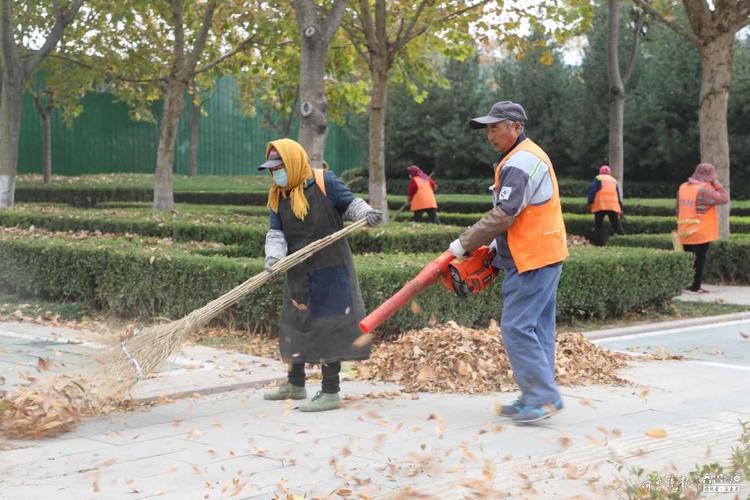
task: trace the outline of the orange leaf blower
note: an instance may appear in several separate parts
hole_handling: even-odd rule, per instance
[[[371,332],[413,299],[424,290],[439,280],[450,290],[462,298],[478,293],[490,285],[494,278],[496,271],[491,264],[495,252],[486,246],[482,246],[462,260],[457,260],[450,251],[446,251],[439,256],[422,269],[415,278],[410,281],[397,292],[359,322],[359,329],[366,334]]]

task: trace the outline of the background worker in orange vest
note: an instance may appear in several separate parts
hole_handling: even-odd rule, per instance
[[[603,222],[605,215],[608,216],[611,226],[616,234],[624,235],[625,233],[620,224],[619,218],[624,217],[623,212],[621,189],[617,181],[611,174],[610,166],[604,165],[599,168],[599,173],[590,185],[588,189],[588,203],[591,211],[594,215],[595,222],[594,241],[595,245],[602,246],[606,243],[606,239],[603,227]]]
[[[692,176],[679,187],[677,204],[678,234],[684,249],[695,254],[694,267],[694,281],[687,291],[694,293],[710,293],[702,287],[702,277],[710,242],[718,239],[718,219],[717,206],[728,203],[729,199],[726,190],[716,179],[715,166],[709,163],[699,163]]]
[[[407,191],[407,198],[411,203],[411,210],[413,213],[413,222],[421,222],[423,215],[427,212],[429,223],[439,223],[437,212],[437,205],[434,193],[438,186],[431,177],[426,174],[416,165],[412,165],[406,168],[411,178]]]
[[[493,105],[488,115],[470,120],[470,127],[477,129],[486,127],[488,143],[501,154],[495,169],[492,209],[450,244],[449,249],[458,258],[494,241],[496,253],[492,266],[505,269],[505,277],[502,285],[503,303],[501,330],[503,342],[522,396],[501,408],[500,414],[523,424],[542,420],[562,410],[563,404],[555,379],[556,313],[556,294],[564,260],[568,254],[557,181],[551,161],[545,152],[524,134],[526,115],[522,105],[503,100]]]

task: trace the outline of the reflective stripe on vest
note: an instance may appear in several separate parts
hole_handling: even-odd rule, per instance
[[[326,190],[324,180],[324,169],[319,169],[313,168],[314,180],[317,185],[324,195],[326,195]]]
[[[543,150],[529,139],[525,139],[503,158],[496,168],[494,189],[495,193],[499,193],[499,184],[500,172],[506,162],[515,152],[526,151],[534,155],[547,165],[549,173],[553,186],[553,193],[551,199],[541,205],[529,205],[517,216],[507,232],[507,240],[511,255],[517,269],[521,273],[561,262],[569,255],[567,245],[565,229],[560,202],[558,184],[550,159]]]
[[[435,196],[429,181],[418,177],[413,178],[417,186],[417,190],[411,201],[411,211],[423,210],[426,209],[437,208]]]
[[[611,211],[621,213],[620,204],[618,199],[617,180],[610,175],[604,174],[596,176],[601,183],[601,189],[596,193],[591,210],[592,212]]]
[[[698,214],[696,208],[696,201],[698,193],[701,188],[710,186],[706,183],[696,184],[683,183],[680,187],[678,193],[678,233],[682,244],[700,244],[717,240],[718,238],[718,214],[716,206],[711,206],[705,214]]]

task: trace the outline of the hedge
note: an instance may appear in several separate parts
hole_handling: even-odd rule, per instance
[[[733,235],[727,240],[721,240],[711,243],[706,263],[705,276],[707,281],[720,283],[746,285],[750,285],[750,235]],[[655,234],[652,235],[616,236],[609,239],[608,246],[637,247],[667,249],[672,249],[671,234]]]
[[[201,216],[206,222],[196,223],[194,217],[189,214],[184,215],[188,220],[175,220],[170,216],[143,215],[131,217],[115,217],[108,214],[89,210],[64,215],[25,210],[0,211],[0,226],[26,228],[33,226],[51,231],[99,231],[103,233],[133,233],[141,235],[168,238],[181,242],[192,241],[212,241],[227,244],[230,248],[207,249],[202,251],[205,255],[252,256],[263,255],[268,222],[267,216],[244,217],[244,224],[223,222],[211,222],[210,214]],[[400,252],[435,252],[446,248],[462,231],[461,227],[426,224],[394,223],[369,230],[356,232],[349,239],[353,253]]]
[[[658,216],[628,216],[622,225],[627,234],[655,234],[669,232],[676,228],[676,217]],[[593,234],[593,216],[589,214],[569,214],[565,213],[564,220],[568,234],[580,235],[591,238]],[[440,214],[440,218],[443,223],[464,226],[471,225],[480,219],[484,213],[462,214],[446,213],[448,214]],[[750,217],[742,216],[731,216],[730,221],[731,231],[735,233],[750,233]],[[609,225],[607,220],[604,225]]]
[[[73,241],[52,237],[14,239],[5,234],[0,237],[0,286],[16,294],[55,300],[84,300],[119,315],[142,318],[158,316],[177,318],[206,303],[262,270],[262,259],[237,259],[197,256],[178,251],[167,253],[152,250],[142,245],[104,239]],[[558,295],[558,314],[560,318],[618,316],[626,312],[661,305],[680,292],[691,276],[691,258],[686,254],[647,249],[610,248],[606,249],[574,249],[571,257],[565,264]],[[497,318],[501,309],[500,291],[498,285],[462,302],[436,284],[417,298],[423,312],[416,314],[407,306],[384,325],[381,331],[390,334],[427,325],[432,316],[439,321],[454,320],[463,325],[486,325],[490,318]],[[366,308],[371,311],[416,274],[435,254],[375,254],[355,257]],[[252,293],[233,308],[223,320],[251,330],[272,331],[277,322],[281,300],[282,280],[277,280]]]
[[[630,198],[675,198],[680,182],[655,181],[625,181],[625,197]],[[435,179],[438,185],[438,193],[479,194],[485,194],[487,187],[495,181],[491,174],[483,178],[453,179],[443,179],[438,175]],[[561,197],[581,197],[587,194],[588,187],[593,179],[593,175],[591,179],[584,180],[565,178],[558,179]],[[388,193],[406,195],[409,179],[405,171],[403,178],[391,178],[387,179]],[[736,182],[731,187],[733,199],[750,200],[750,184]],[[349,184],[353,191],[368,192],[368,179],[364,177]]]
[[[153,200],[153,190],[141,188],[130,188],[116,187],[112,188],[80,187],[73,185],[67,185],[63,187],[48,186],[30,187],[17,187],[15,191],[15,202],[58,203],[64,203],[72,206],[90,208],[102,203],[119,202],[149,202]],[[186,203],[228,205],[244,204],[249,205],[265,205],[267,200],[267,191],[247,192],[219,192],[175,191],[174,196],[175,203]]]

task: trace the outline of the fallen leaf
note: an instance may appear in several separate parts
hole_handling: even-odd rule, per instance
[[[37,362],[36,368],[37,372],[43,372],[48,370],[52,367],[53,363],[53,362],[48,359],[40,357],[38,357]]]
[[[666,438],[667,434],[665,430],[660,428],[654,428],[646,431],[645,434],[650,437],[655,439],[659,439]]]

